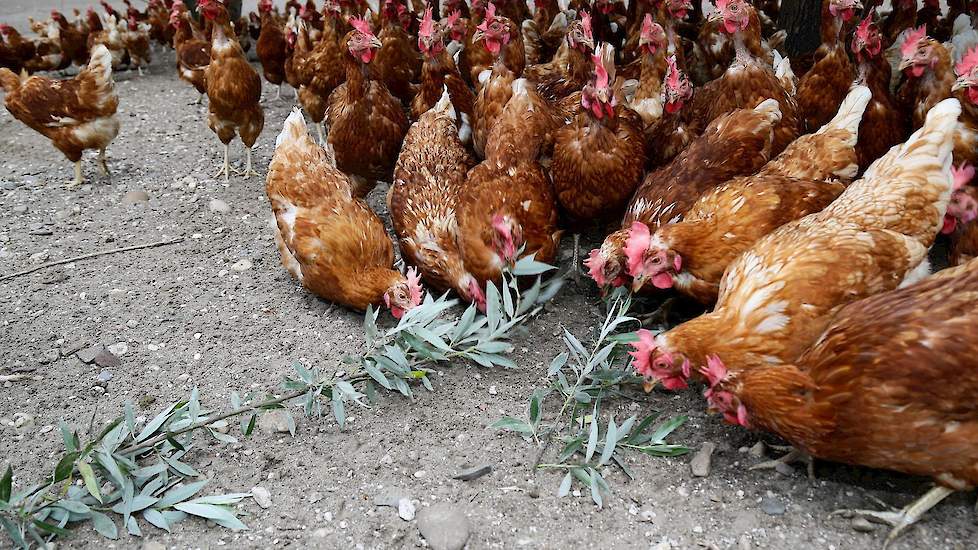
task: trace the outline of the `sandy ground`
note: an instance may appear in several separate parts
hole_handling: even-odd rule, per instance
[[[60,418],[83,431],[116,415],[126,401],[143,404],[139,413],[148,416],[198,386],[206,406],[226,407],[230,391],[273,390],[295,361],[333,369],[343,352],[361,347],[361,316],[318,299],[299,288],[279,265],[269,225],[270,212],[260,179],[217,182],[210,177],[220,162],[220,143],[205,125],[206,106],[192,105],[197,93],[176,77],[172,52],[158,52],[146,76],[117,74],[122,131],[109,150],[112,180],[99,177],[90,152],[84,162],[89,185],[67,190],[72,166],[44,139],[0,109],[0,275],[88,252],[184,236],[180,244],[85,260],[0,283],[0,373],[23,371],[44,378],[5,384],[0,394],[0,461],[13,464],[18,488],[42,478],[63,450],[56,426]],[[709,477],[692,478],[688,458],[628,457],[637,479],[629,483],[617,472],[610,477],[615,494],[600,512],[587,495],[556,498],[560,475],[530,471],[535,450],[518,438],[486,428],[503,414],[522,415],[532,389],[545,384],[546,365],[561,349],[555,334],[562,325],[584,339],[600,317],[595,290],[567,288],[517,342],[517,370],[500,371],[455,364],[436,377],[434,393],[420,392],[415,402],[387,396],[372,410],[354,411],[343,433],[331,419],[300,419],[297,437],[263,431],[237,446],[207,441],[195,453],[191,462],[212,479],[209,492],[244,492],[259,484],[271,491],[273,505],[263,510],[249,499],[240,508],[249,531],[235,533],[191,519],[178,525],[171,535],[145,525],[145,540],[174,548],[232,547],[411,548],[424,546],[416,522],[400,520],[395,509],[375,506],[373,500],[397,493],[417,500],[419,509],[447,501],[465,514],[470,524],[469,549],[508,548],[863,548],[881,545],[883,529],[863,534],[828,512],[841,507],[873,507],[869,494],[894,505],[904,505],[928,488],[928,480],[819,463],[815,481],[802,474],[747,471],[758,459],[742,452],[759,438],[703,413],[702,399],[692,392],[676,395],[657,392],[615,405],[618,419],[655,410],[691,418],[673,439],[696,449],[709,440],[717,445]],[[971,495],[953,495],[892,548],[970,548],[978,536]],[[255,154],[262,174],[291,103],[273,101],[274,90],[266,85],[266,124]],[[81,362],[73,353],[94,344],[120,344],[128,348],[119,367],[104,370]],[[85,525],[63,547],[137,548],[142,542],[129,537],[107,544]],[[491,464],[494,472],[472,483],[450,478],[468,466]],[[99,376],[111,376],[104,396],[91,391]],[[6,423],[18,412],[32,418],[18,429]],[[370,204],[383,213],[383,188],[372,194]],[[5,2],[3,6],[23,15],[27,1]],[[212,211],[214,199],[227,204],[228,212]],[[232,149],[236,162],[244,156],[238,141]]]

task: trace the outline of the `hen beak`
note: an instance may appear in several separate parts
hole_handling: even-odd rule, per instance
[[[898,71],[903,71],[913,66],[913,60],[912,58],[910,59],[902,59],[898,67]]]
[[[959,90],[966,89],[972,86],[978,86],[978,78],[973,79],[966,77],[961,77],[954,82],[950,91],[954,92]]]
[[[720,14],[719,10],[713,12],[707,17],[707,21],[710,22],[715,22],[722,21],[723,17],[721,13]]]
[[[644,286],[645,280],[645,275],[640,275],[635,277],[632,282],[631,289],[633,293],[637,293]]]
[[[472,42],[475,43],[479,42],[483,40],[485,36],[485,33],[481,30],[476,30],[472,38]]]
[[[372,37],[371,42],[371,46],[376,49],[378,49],[382,46],[382,42],[376,37]]]

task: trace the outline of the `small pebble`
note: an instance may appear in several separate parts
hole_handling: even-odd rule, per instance
[[[695,477],[706,477],[710,474],[712,455],[715,449],[715,444],[711,442],[704,442],[701,448],[693,458],[690,464],[692,475]]]
[[[247,270],[251,268],[253,264],[250,260],[246,259],[242,259],[232,264],[230,270],[238,272],[242,272]]]
[[[107,347],[109,352],[118,357],[123,357],[129,350],[129,345],[125,342],[118,342]]]
[[[122,204],[130,205],[145,202],[149,200],[149,195],[145,191],[139,190],[128,191],[122,198],[121,201]]]
[[[401,519],[405,521],[410,521],[414,519],[416,510],[415,506],[409,498],[400,498],[397,504],[398,514]]]
[[[749,456],[753,458],[764,458],[766,450],[766,444],[762,441],[757,441],[748,451]]]
[[[860,516],[852,519],[851,522],[851,526],[855,531],[860,532],[866,533],[874,531],[876,527],[869,521],[865,518]]]
[[[786,505],[777,499],[772,497],[766,497],[761,500],[760,507],[765,514],[772,516],[780,516],[786,513]]]
[[[227,213],[231,210],[227,203],[222,200],[218,199],[212,199],[208,205],[210,211],[216,213]]]
[[[257,486],[250,491],[255,501],[261,508],[266,509],[270,508],[272,504],[270,493],[265,487]]]

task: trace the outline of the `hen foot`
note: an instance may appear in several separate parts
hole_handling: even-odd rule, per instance
[[[830,515],[840,515],[844,517],[862,516],[871,521],[886,524],[893,527],[886,539],[883,546],[884,550],[904,531],[918,521],[928,511],[955,491],[942,486],[935,486],[918,499],[901,509],[892,509],[888,511],[860,510],[851,510],[845,509],[833,511]]]
[[[814,461],[811,456],[804,452],[791,447],[777,449],[780,450],[787,450],[787,454],[782,456],[777,459],[767,461],[751,466],[748,470],[775,469],[781,464],[788,465],[795,463],[802,463],[806,465],[806,469],[809,479],[815,479],[814,470]]]
[[[98,161],[104,176],[110,179],[111,175],[108,168],[107,163],[106,153],[105,149],[100,149],[98,157]]]
[[[252,164],[252,149],[247,147],[246,152],[246,165],[244,171],[240,172],[240,175],[244,178],[249,178],[252,176],[259,176],[259,173],[253,169]]]
[[[224,162],[222,167],[213,177],[216,179],[223,175],[225,183],[229,181],[230,173],[231,171],[229,161],[229,145],[225,143],[224,148],[225,148],[224,155]]]
[[[71,188],[75,187],[83,183],[84,179],[82,173],[81,161],[80,160],[74,163],[74,168],[75,178],[72,180],[66,183],[66,187]]]

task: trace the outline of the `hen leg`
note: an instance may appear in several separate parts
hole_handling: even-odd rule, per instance
[[[244,178],[248,178],[252,176],[256,176],[260,175],[253,169],[252,164],[252,148],[246,148],[246,165],[244,171],[240,174]]]
[[[144,76],[143,75],[143,73],[141,65],[139,65],[138,67],[137,65],[137,70],[140,77]]]
[[[580,234],[575,233],[573,237],[573,243],[572,266],[570,273],[575,286],[580,287],[582,280],[581,264],[579,250],[580,252]]]
[[[198,105],[202,104],[202,100],[204,96],[204,94],[203,93],[199,93],[199,95],[197,99],[194,103],[194,105]]]
[[[106,152],[105,148],[101,148],[99,152],[98,158],[99,164],[102,170],[103,174],[107,177],[111,177],[109,170],[107,165]]]
[[[659,307],[654,311],[647,314],[638,316],[638,320],[642,327],[656,326],[664,326],[668,324],[668,318],[675,300],[675,297],[669,297],[661,303]]]
[[[886,539],[883,546],[884,550],[905,530],[918,521],[924,514],[955,491],[942,486],[935,486],[921,497],[900,510],[881,511],[865,510],[836,510],[830,515],[842,515],[843,517],[862,516],[869,520],[890,525],[893,527]]]
[[[786,447],[787,453],[777,459],[767,461],[751,466],[748,470],[775,469],[781,464],[788,465],[794,463],[801,463],[805,464],[809,479],[815,479],[814,470],[814,461],[811,456],[804,452],[792,447]]]
[[[67,183],[67,187],[74,187],[79,185],[83,183],[84,179],[82,173],[81,159],[74,163],[74,172],[75,176],[73,180]]]
[[[282,96],[282,84],[279,84],[277,90],[276,100],[280,101],[283,99]]]
[[[319,144],[321,146],[325,146],[326,141],[324,135],[323,122],[318,122],[320,123],[316,123],[316,127],[318,136]]]
[[[214,176],[214,178],[218,178],[224,175],[224,181],[227,182],[229,181],[230,172],[229,155],[229,144],[224,144],[224,161],[223,166]]]

